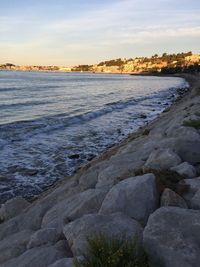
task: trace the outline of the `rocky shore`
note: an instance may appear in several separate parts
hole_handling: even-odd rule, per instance
[[[31,204],[19,197],[10,200],[1,206],[0,213],[0,267],[74,267],[73,258],[82,256],[87,248],[87,239],[100,232],[108,237],[118,237],[135,238],[137,247],[143,247],[149,258],[150,266],[157,267],[199,267],[200,251],[200,76],[186,76],[191,85],[191,89],[187,94],[159,116],[156,120],[144,127],[117,146],[111,149],[82,168],[72,177],[68,178],[54,188],[45,193],[38,199]]]

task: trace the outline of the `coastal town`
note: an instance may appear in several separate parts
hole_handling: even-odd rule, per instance
[[[106,73],[145,73],[160,72],[165,74],[166,70],[170,72],[171,69],[175,69],[176,72],[181,72],[182,69],[187,72],[194,72],[196,67],[198,69],[200,65],[200,54],[194,54],[191,52],[184,53],[172,54],[163,53],[160,57],[157,53],[151,57],[139,57],[127,59],[123,59],[119,58],[98,63],[99,64],[89,65],[67,66],[22,66],[16,65],[9,63],[0,64],[0,70],[23,71],[47,71],[70,72],[83,72]]]

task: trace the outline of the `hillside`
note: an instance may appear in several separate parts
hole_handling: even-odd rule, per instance
[[[156,54],[151,57],[139,57],[127,59],[123,59],[119,58],[98,63],[100,64],[88,65],[81,65],[69,67],[70,66],[19,66],[9,63],[4,64],[0,65],[0,70],[6,70],[29,71],[56,71],[69,72],[73,71],[84,72],[110,73],[156,73],[154,72],[168,73],[187,72],[191,73],[200,71],[200,54],[192,54],[192,52],[188,52],[186,53],[170,54],[164,53],[160,56]]]

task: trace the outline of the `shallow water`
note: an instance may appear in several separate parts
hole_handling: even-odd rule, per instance
[[[177,88],[184,88],[188,86],[186,82],[180,78],[131,76],[127,75],[69,73],[23,72],[12,72],[0,71],[0,78],[0,203],[16,195],[22,195],[27,198],[31,198],[37,195],[57,180],[73,173],[76,168],[100,153],[110,146],[118,142],[147,122],[153,119],[174,101],[177,95]]]

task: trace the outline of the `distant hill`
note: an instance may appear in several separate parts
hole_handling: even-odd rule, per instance
[[[13,64],[9,63],[4,64],[0,66],[0,70],[10,70],[33,71],[60,71],[67,72],[72,71],[87,72],[110,73],[152,73],[156,72],[164,73],[187,72],[200,72],[200,54],[194,54],[190,51],[185,53],[171,54],[164,53],[160,56],[156,54],[151,57],[139,57],[127,59],[121,59],[121,58],[109,60],[93,65],[80,65],[72,67],[62,66],[17,66]]]

